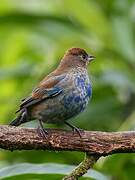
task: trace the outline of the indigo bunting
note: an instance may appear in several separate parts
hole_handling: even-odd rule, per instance
[[[49,133],[43,127],[43,122],[46,123],[65,124],[69,126],[80,135],[80,129],[70,124],[67,120],[77,115],[85,109],[92,94],[92,87],[88,75],[87,71],[87,67],[88,63],[94,59],[95,57],[86,53],[86,51],[80,48],[70,48],[65,54],[57,68],[51,73],[42,80],[39,84],[32,92],[30,96],[22,100],[20,107],[17,113],[19,113],[18,117],[10,123],[10,125],[17,126],[23,123],[36,119],[39,121],[38,131],[40,135],[45,136]]]

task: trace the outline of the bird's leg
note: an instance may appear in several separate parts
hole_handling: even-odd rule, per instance
[[[46,132],[48,131],[44,129],[42,122],[43,121],[39,119],[39,125],[37,130],[39,135],[47,139],[48,132]]]
[[[82,137],[81,134],[81,133],[83,130],[78,128],[71,124],[67,122],[65,122],[65,124],[72,128],[74,134],[74,132],[77,132],[78,133],[80,137]]]

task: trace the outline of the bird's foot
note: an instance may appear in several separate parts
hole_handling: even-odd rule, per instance
[[[82,137],[81,133],[85,130],[75,127],[73,129],[72,127],[73,133],[73,134],[78,133],[78,134],[80,137],[81,138]]]
[[[38,125],[37,132],[39,136],[47,139],[48,131],[46,129],[42,128],[39,126]]]
[[[47,139],[48,131],[45,129],[44,128],[41,120],[39,120],[39,125],[37,129],[38,135],[42,137]]]
[[[65,122],[65,124],[72,128],[73,131],[73,135],[76,131],[76,134],[77,132],[81,139],[81,136],[82,138],[81,133],[85,130],[81,129],[80,129],[71,124],[67,122]]]

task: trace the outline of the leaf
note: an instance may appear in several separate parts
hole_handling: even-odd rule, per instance
[[[109,25],[105,16],[103,12],[99,6],[93,1],[83,0],[67,0],[65,2],[65,8],[69,14],[70,17],[72,15],[73,18],[75,18],[75,22],[77,21],[82,25],[83,25],[85,29],[89,30],[94,33],[96,33],[97,36],[101,38],[107,38],[109,33]]]
[[[23,164],[10,165],[12,166],[5,167],[1,169],[0,170],[0,179],[3,179],[16,176],[20,175],[33,174],[37,175],[40,174],[59,174],[63,175],[68,174],[75,168],[75,166],[58,164],[49,163],[43,164],[38,164],[22,163]],[[86,174],[85,173],[84,177],[89,177],[93,178],[97,180],[109,180],[109,177],[106,176],[102,174],[95,170],[91,170]]]
[[[128,61],[129,61],[134,64],[135,54],[134,48],[135,50],[134,38],[133,25],[130,20],[130,19],[123,17],[122,18],[118,17],[114,17],[112,23],[113,21],[114,32],[115,38],[114,36],[116,43],[116,50],[124,56],[122,57],[126,57]]]

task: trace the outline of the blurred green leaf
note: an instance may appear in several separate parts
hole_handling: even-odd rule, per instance
[[[68,174],[76,167],[74,166],[58,164],[54,164],[50,163],[46,164],[38,164],[22,163],[23,164],[18,164],[7,167],[0,169],[0,177],[1,179],[5,179],[11,177],[17,177],[18,175],[31,174],[56,174],[54,175],[59,174],[64,175]],[[84,177],[90,177],[97,180],[109,180],[109,177],[106,176],[100,173],[99,172],[94,170],[90,170]]]
[[[135,64],[135,50],[134,52],[135,48],[134,37],[133,26],[130,20],[130,19],[123,17],[114,17],[112,23],[113,21],[113,26],[116,33],[115,32],[115,37],[114,37],[116,42],[116,46],[118,53],[121,53],[127,60],[128,61],[129,61],[134,64]]]

